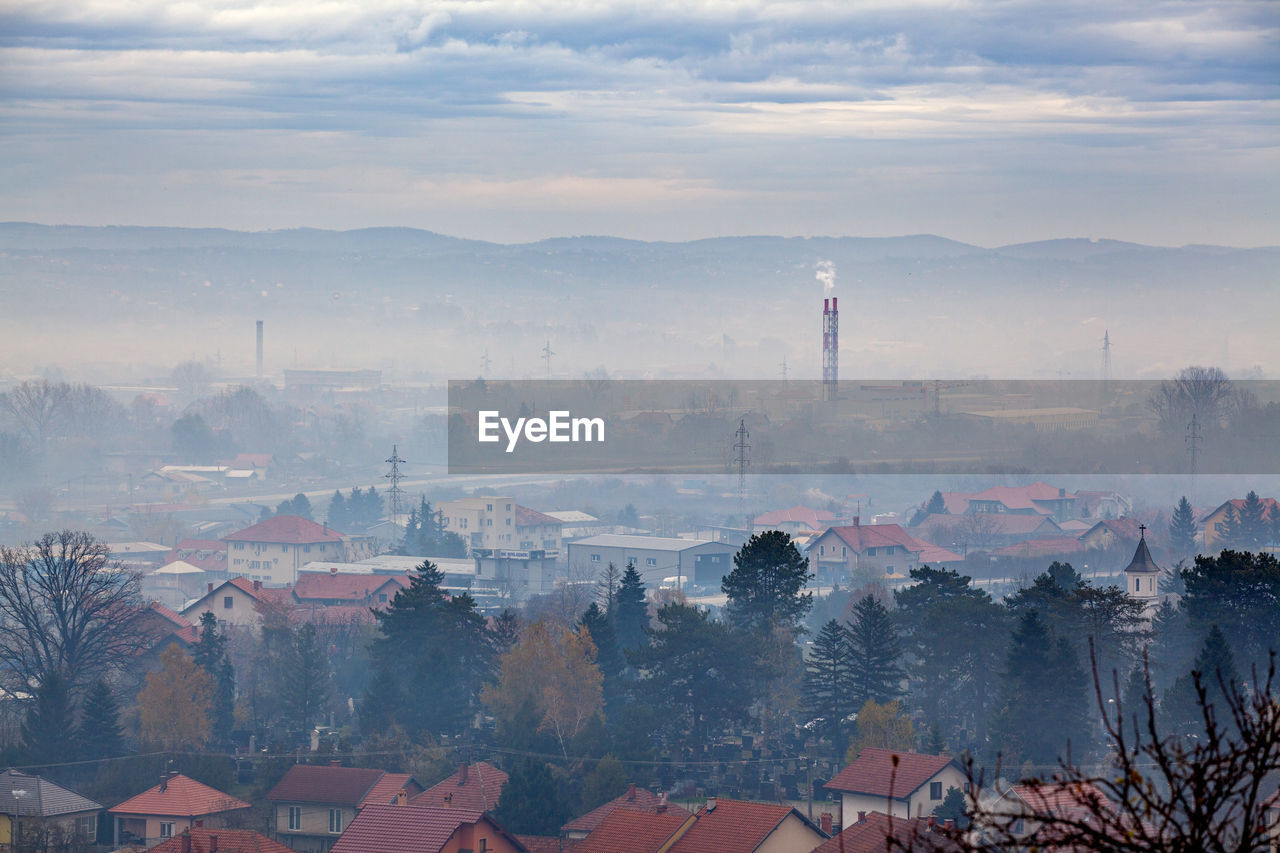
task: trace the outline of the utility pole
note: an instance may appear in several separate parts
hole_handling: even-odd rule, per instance
[[[745,426],[745,419],[741,419],[739,428],[735,432],[735,442],[733,446],[734,454],[734,463],[737,467],[738,473],[738,498],[740,511],[745,511],[747,488],[746,474],[749,463],[750,444],[747,443],[749,432]]]
[[[393,455],[385,461],[391,465],[391,471],[383,476],[390,481],[389,498],[392,522],[402,515],[402,491],[399,485],[402,477],[399,466],[407,461],[398,456],[398,446],[393,444]]]
[[[492,363],[489,354],[487,347],[486,347],[481,358],[481,377],[487,377]]]
[[[788,368],[785,356],[785,354],[780,365],[782,378],[785,382],[788,378]]]
[[[1192,418],[1187,428],[1187,435],[1185,440],[1188,446],[1188,451],[1190,459],[1190,474],[1197,474],[1198,460],[1202,441],[1198,419],[1198,415],[1193,413]]]
[[[550,347],[549,340],[548,338],[542,351],[541,358],[545,361],[546,369],[546,378],[551,379],[551,359],[555,354]]]
[[[1111,343],[1109,339],[1109,330],[1104,332],[1102,368],[1102,376],[1103,380],[1109,382],[1111,378]]]

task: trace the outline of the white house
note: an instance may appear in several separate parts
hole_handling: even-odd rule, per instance
[[[952,786],[969,794],[969,782],[959,763],[950,757],[902,752],[887,749],[867,748],[860,753],[857,760],[845,768],[825,785],[828,790],[838,792],[841,797],[842,825],[848,825],[861,812],[876,812],[902,818],[928,816],[943,801]],[[896,769],[892,760],[897,756]]]

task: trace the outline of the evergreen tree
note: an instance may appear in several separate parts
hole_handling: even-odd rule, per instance
[[[570,811],[566,800],[546,763],[532,758],[518,758],[510,770],[508,781],[504,787],[494,810],[494,819],[509,832],[520,835],[556,836],[570,817]]]
[[[491,641],[494,654],[497,658],[506,653],[520,641],[520,620],[518,614],[510,608],[504,608],[490,625]]]
[[[1168,728],[1173,732],[1185,734],[1204,730],[1204,708],[1213,709],[1218,724],[1231,725],[1227,700],[1228,692],[1237,690],[1240,680],[1235,661],[1225,635],[1215,624],[1208,633],[1190,673],[1180,676],[1165,695],[1162,710]],[[1197,678],[1205,694],[1203,704],[1196,689]]]
[[[119,721],[119,706],[110,688],[104,680],[98,680],[90,690],[83,702],[80,744],[82,758],[88,760],[116,757],[125,755],[124,740]]]
[[[587,630],[596,649],[596,662],[602,673],[606,713],[623,701],[625,688],[622,679],[626,661],[623,657],[612,622],[598,604],[593,602],[584,613],[579,624]]]
[[[1014,633],[1002,679],[1004,703],[995,723],[997,744],[1007,766],[1016,767],[1027,761],[1047,767],[1053,765],[1071,749],[1075,755],[1081,755],[1087,742],[1089,727],[1087,715],[1087,682],[1073,648],[1065,638],[1055,638],[1035,609],[1023,614]]]
[[[806,673],[802,699],[802,709],[819,733],[832,743],[834,760],[841,760],[847,749],[847,727],[843,720],[862,706],[855,698],[855,669],[857,662],[852,651],[849,633],[834,619],[830,619],[815,638],[809,655],[805,662]]]
[[[234,671],[227,652],[227,637],[219,631],[216,617],[209,611],[205,611],[200,617],[200,637],[192,652],[193,660],[210,676],[215,688],[215,699],[213,707],[209,709],[210,733],[212,742],[222,747],[230,740],[234,722]]]
[[[1267,508],[1255,491],[1250,489],[1239,511],[1238,522],[1238,531],[1232,546],[1247,551],[1261,551],[1267,544],[1271,537],[1270,523],[1267,514]]]
[[[1169,527],[1170,543],[1179,558],[1188,558],[1194,555],[1196,548],[1195,540],[1196,534],[1196,527],[1193,509],[1186,497],[1182,496],[1173,513]]]
[[[336,530],[343,531],[348,527],[348,511],[345,498],[340,490],[336,490],[326,509],[326,522],[328,526]]]
[[[619,645],[624,651],[638,648],[646,644],[647,638],[646,630],[649,624],[648,606],[645,587],[633,562],[629,562],[624,570],[617,594],[614,617],[615,628]]]
[[[310,502],[306,495],[302,493],[298,493],[292,499],[284,501],[277,507],[277,515],[292,515],[301,517],[312,520],[312,507]]]
[[[1255,554],[1226,550],[1213,557],[1197,557],[1193,568],[1181,572],[1187,591],[1180,604],[1201,637],[1215,624],[1219,627],[1244,671],[1256,666],[1260,672],[1266,672],[1269,652],[1280,649],[1280,560],[1268,553]]]
[[[306,623],[293,632],[290,645],[290,664],[285,673],[286,696],[291,710],[289,715],[296,731],[307,732],[321,719],[331,694],[331,674],[329,664],[317,639],[315,624]]]
[[[947,820],[953,820],[955,828],[962,830],[967,829],[969,824],[966,801],[964,794],[960,789],[954,786],[949,786],[942,802],[934,809],[932,813],[939,823],[943,823]]]
[[[807,559],[801,555],[787,533],[773,530],[753,535],[734,557],[734,569],[723,579],[721,589],[728,597],[726,611],[730,622],[736,627],[750,632],[765,633],[777,627],[799,632],[801,622],[812,605],[812,594],[800,592],[814,576],[810,573]]]
[[[1217,536],[1217,546],[1219,550],[1232,550],[1237,549],[1241,533],[1241,527],[1238,513],[1233,503],[1228,503],[1222,520],[1215,525],[1215,529]]]
[[[66,679],[59,670],[49,670],[35,691],[34,701],[28,710],[21,725],[21,735],[28,762],[35,764],[53,764],[71,761],[75,759],[79,734],[75,721],[75,710]]]
[[[897,634],[886,608],[872,595],[867,595],[856,603],[853,614],[853,621],[848,630],[850,652],[855,663],[852,675],[853,698],[856,707],[868,700],[885,703],[901,695],[904,674],[900,664],[901,649]]]
[[[374,720],[394,719],[412,735],[458,733],[479,708],[479,692],[493,674],[494,659],[491,635],[471,596],[463,594],[451,598],[441,589],[443,574],[427,560],[418,567],[408,588],[398,592],[388,608],[375,614],[380,632],[372,647],[371,669],[381,680],[374,683],[397,682],[397,705],[386,709],[386,699],[374,693],[372,684],[363,701],[371,704],[368,715],[362,707],[362,725],[370,732]]]
[[[944,497],[940,491],[935,491],[925,507],[926,514],[946,514],[947,511]]]

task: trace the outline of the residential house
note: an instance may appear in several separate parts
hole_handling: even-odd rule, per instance
[[[323,606],[357,606],[385,608],[400,590],[410,586],[410,577],[403,575],[382,575],[338,572],[335,568],[328,572],[300,572],[292,590],[294,600],[300,605]]]
[[[880,578],[904,579],[910,571],[925,563],[936,566],[963,560],[959,555],[916,538],[896,524],[864,525],[855,517],[852,525],[832,527],[810,542],[807,551],[811,566],[820,583],[838,582],[842,584]]]
[[[1119,519],[1108,519],[1097,522],[1087,531],[1078,537],[1082,545],[1087,550],[1107,551],[1133,548],[1140,538],[1139,521],[1133,518],[1123,518]]]
[[[694,822],[680,836],[670,848],[670,853],[704,853],[715,850],[749,853],[808,853],[825,841],[828,836],[793,807],[786,805],[708,798],[705,804],[694,816]]]
[[[182,538],[164,557],[162,565],[181,560],[206,572],[224,576],[227,571],[227,555],[228,547],[226,542],[214,539]]]
[[[836,516],[829,511],[811,509],[800,504],[790,508],[768,512],[756,517],[752,523],[753,532],[757,534],[771,530],[779,530],[793,537],[818,533],[836,523]]]
[[[987,811],[996,826],[995,836],[1001,838],[1010,836],[1016,841],[1044,849],[1075,850],[1074,846],[1058,847],[1055,843],[1059,830],[1051,823],[1046,827],[1046,819],[1086,820],[1096,815],[1112,812],[1114,806],[1101,790],[1091,783],[1083,782],[1074,784],[1051,783],[1036,785],[1021,784],[1011,786],[992,802]],[[984,833],[984,827],[974,827],[979,837]]]
[[[489,811],[495,808],[502,791],[509,778],[507,773],[486,762],[482,761],[470,764],[462,764],[455,773],[412,798],[412,804],[416,806],[444,806],[481,811]]]
[[[775,804],[708,798],[704,806],[691,815],[683,811],[635,811],[624,807],[613,809],[585,839],[576,842],[575,853],[746,853],[808,853],[824,842],[828,836],[791,806]]]
[[[865,748],[858,756],[857,760],[843,769],[825,785],[826,789],[840,794],[842,825],[859,813],[866,812],[890,813],[897,818],[920,817],[930,814],[944,799],[949,788],[954,787],[968,794],[969,783],[960,764],[948,756],[920,754],[877,748]]]
[[[114,817],[114,844],[118,847],[124,844],[151,846],[194,827],[219,828],[226,826],[228,819],[242,810],[250,809],[251,805],[181,774],[170,773],[157,785],[108,810]]]
[[[33,837],[38,830],[49,839],[49,843],[38,845],[44,850],[61,850],[96,843],[98,818],[102,809],[101,805],[42,777],[7,768],[0,776],[0,845],[7,849],[17,848],[19,839]]]
[[[557,557],[562,548],[562,535],[563,523],[557,518],[516,504],[515,514],[516,550],[541,550],[549,556],[553,554]]]
[[[193,827],[151,848],[147,853],[291,853],[290,848],[252,830],[219,828]]]
[[[1061,527],[1050,517],[1034,513],[991,513],[968,513],[963,515],[935,514],[928,515],[917,525],[912,528],[912,534],[919,539],[963,555],[973,551],[991,551],[1033,539],[1049,538],[1063,535]]]
[[[436,506],[446,530],[458,534],[466,541],[469,549],[517,549],[515,501],[509,496],[481,496],[441,502]]]
[[[715,541],[614,534],[601,534],[570,543],[568,547],[568,561],[571,574],[593,577],[611,562],[621,571],[628,563],[634,564],[646,584],[652,587],[660,586],[667,578],[680,578],[679,583],[718,588],[724,576],[733,570],[732,559],[737,550],[732,545]]]
[[[997,486],[969,495],[966,513],[1005,513],[1050,516],[1056,521],[1065,521],[1076,517],[1075,507],[1076,497],[1065,489],[1040,482],[1024,486]]]
[[[677,805],[668,803],[665,794],[656,794],[632,784],[625,793],[616,798],[565,824],[561,830],[561,835],[569,839],[580,840],[590,834],[615,810],[621,808],[653,814],[667,813],[687,816],[692,813]]]
[[[399,796],[406,799],[422,792],[422,787],[409,774],[392,774],[381,770],[327,765],[294,765],[265,796],[271,807],[270,821],[274,838],[293,850],[320,853],[330,849],[362,808],[370,804],[389,805]]]
[[[288,607],[292,602],[292,593],[290,588],[272,588],[264,586],[261,581],[253,581],[239,575],[219,584],[208,583],[206,593],[183,609],[183,616],[197,623],[204,612],[213,612],[220,625],[245,627],[256,630],[261,624],[261,611],[263,607]]]
[[[513,835],[509,833],[484,811],[467,808],[398,803],[394,804],[370,804],[363,808],[331,849],[333,853],[454,853],[528,853],[527,848]]]
[[[299,516],[278,515],[223,538],[228,546],[227,571],[269,584],[282,585],[296,583],[299,567],[315,560],[349,561],[361,558],[353,553],[357,539],[362,544],[367,537],[349,537],[337,531]]]
[[[963,846],[945,834],[955,829],[949,822],[937,822],[932,818],[892,819],[886,814],[875,812],[860,812],[853,823],[815,849],[812,853],[882,853],[891,850],[907,853],[960,853]]]
[[[1220,542],[1221,538],[1218,527],[1226,518],[1228,507],[1234,507],[1237,517],[1245,504],[1245,499],[1233,499],[1223,503],[1200,517],[1200,522],[1203,532],[1204,553],[1216,554],[1223,546]],[[1280,503],[1274,498],[1267,497],[1260,499],[1264,511],[1272,521],[1280,517]]]

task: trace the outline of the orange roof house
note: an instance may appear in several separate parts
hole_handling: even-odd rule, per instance
[[[695,820],[694,816],[683,810],[679,812],[649,813],[620,808],[609,813],[586,838],[576,843],[573,853],[667,853],[674,838],[687,829]]]
[[[147,853],[293,853],[290,848],[252,830],[194,827],[151,848]]]
[[[484,761],[471,764],[463,764],[455,773],[413,798],[412,804],[422,806],[449,806],[457,808],[487,811],[494,809],[508,778],[508,774]]]
[[[888,815],[877,813],[862,813],[841,832],[818,847],[811,853],[883,853],[888,850],[912,851],[912,853],[959,853],[962,849],[959,843],[941,834],[951,828],[934,823],[932,819],[892,819]]]
[[[408,774],[395,774],[376,769],[323,765],[294,765],[265,796],[271,806],[271,824],[275,839],[296,850],[328,850],[366,805],[387,805],[420,793],[424,789]]]
[[[895,818],[919,817],[929,814],[942,802],[951,786],[968,793],[968,780],[958,762],[948,756],[921,754],[876,748],[866,748],[860,753],[856,761],[844,768],[826,784],[826,789],[841,794],[842,814],[847,818],[860,812],[892,814]]]
[[[562,828],[561,833],[571,839],[584,838],[599,826],[608,815],[619,808],[656,814],[665,812],[675,814],[690,815],[687,810],[675,804],[668,804],[666,797],[635,786],[630,784],[628,791],[618,797],[567,823]]]
[[[237,811],[251,808],[250,804],[181,774],[172,773],[157,785],[123,802],[108,811],[115,816],[115,842],[118,846],[125,843],[154,845],[196,825],[198,820],[205,827],[215,828],[224,826],[228,816]]]
[[[205,594],[184,608],[183,616],[198,622],[204,612],[212,612],[220,624],[238,625],[256,629],[261,624],[261,610],[263,606],[288,606],[292,601],[291,589],[285,588],[275,588],[264,586],[261,581],[254,581],[241,576],[237,576],[219,584],[209,583]]]
[[[457,807],[426,806],[408,803],[404,804],[368,804],[356,817],[331,848],[333,853],[461,853],[465,851],[495,853],[528,853],[528,849],[483,811]]]
[[[670,853],[786,853],[790,851],[810,851],[825,841],[828,836],[793,807],[785,805],[710,798],[695,815],[695,821],[672,845]]]
[[[295,583],[300,566],[313,561],[344,561],[349,557],[348,536],[329,527],[295,515],[278,515],[222,538],[228,544],[227,571],[232,574],[247,576],[251,579],[279,585]]]
[[[351,605],[384,607],[392,600],[398,591],[409,587],[411,581],[407,575],[380,575],[357,573],[341,573],[336,571],[328,572],[300,572],[293,588],[293,597],[299,604],[340,605]]]

